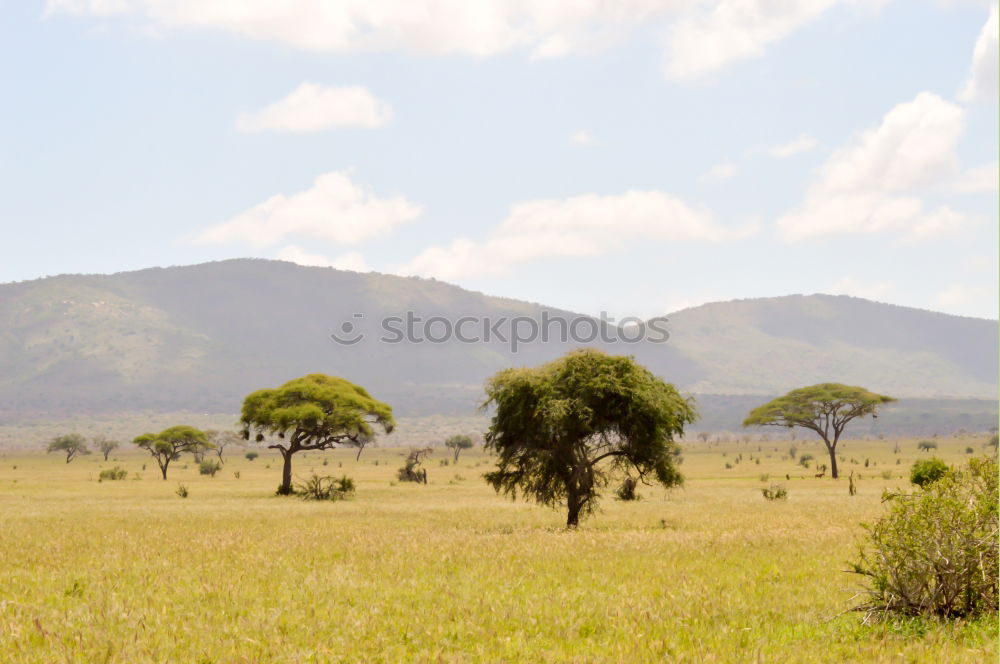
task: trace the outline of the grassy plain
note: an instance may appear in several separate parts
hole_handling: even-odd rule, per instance
[[[841,480],[820,479],[788,457],[789,442],[687,443],[684,458],[685,488],[668,492],[646,487],[641,502],[621,503],[608,497],[576,533],[563,530],[564,512],[499,498],[480,479],[491,463],[481,451],[464,452],[457,465],[438,465],[451,454],[439,449],[428,463],[427,486],[395,483],[402,449],[367,449],[357,464],[352,449],[296,456],[295,474],[349,474],[359,484],[354,500],[323,504],[273,496],[280,472],[276,458],[266,450],[253,462],[234,449],[217,477],[200,476],[189,456],[171,466],[169,481],[161,481],[152,460],[128,449],[107,463],[96,454],[67,463],[54,454],[0,452],[0,662],[297,662],[996,662],[996,619],[950,624],[920,622],[866,627],[850,609],[859,578],[844,572],[863,532],[858,523],[878,517],[883,488],[907,486],[906,472],[921,453],[915,439],[845,441]],[[986,436],[939,439],[936,454],[952,463],[965,462],[967,446],[982,454]],[[759,489],[778,480],[790,490],[787,502],[766,503]],[[129,470],[129,480],[97,482],[99,470],[117,465]],[[824,461],[820,444],[798,441],[797,450]],[[848,497],[846,475],[860,477],[858,496]],[[186,500],[175,494],[179,482],[191,490]]]

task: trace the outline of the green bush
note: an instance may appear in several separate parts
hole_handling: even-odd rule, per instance
[[[808,469],[810,463],[814,458],[813,454],[806,453],[799,456],[799,464]]]
[[[302,499],[315,500],[328,500],[333,501],[346,499],[355,493],[355,482],[346,475],[340,478],[318,476],[314,474],[296,486],[296,492]]]
[[[189,491],[187,487],[183,484],[179,484],[175,492],[180,498],[185,498],[189,497]]]
[[[221,468],[221,464],[217,461],[213,460],[202,460],[199,465],[199,473],[202,475],[206,475],[214,477]]]
[[[923,488],[939,480],[947,474],[949,470],[948,465],[940,459],[933,457],[932,458],[915,462],[911,468],[910,477],[911,483]]]
[[[769,501],[778,501],[787,499],[788,492],[786,488],[779,484],[774,484],[770,486],[762,489],[762,494],[765,499]]]
[[[856,609],[866,612],[866,620],[882,620],[902,616],[917,616],[947,618],[971,618],[998,611],[998,479],[996,458],[971,459],[966,468],[951,471],[915,494],[886,494],[883,499],[889,503],[889,512],[873,525],[864,526],[868,532],[852,571],[868,578],[867,601]]]
[[[106,481],[122,480],[126,479],[128,474],[126,470],[116,466],[114,468],[102,470],[99,474],[99,481]]]
[[[247,460],[252,461],[260,456],[259,455],[258,453],[254,451],[249,451],[245,453],[245,457]]]
[[[637,482],[633,477],[626,477],[617,489],[615,493],[617,498],[622,501],[631,501],[640,500],[640,495],[636,492]]]

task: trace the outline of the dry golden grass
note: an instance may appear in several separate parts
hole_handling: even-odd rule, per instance
[[[490,465],[483,453],[464,453],[457,467],[437,465],[450,455],[440,450],[429,460],[429,486],[393,483],[402,450],[368,449],[357,464],[351,449],[296,457],[295,474],[350,474],[358,483],[356,499],[331,504],[272,497],[280,468],[269,452],[251,462],[235,449],[216,478],[202,477],[188,456],[171,467],[169,481],[160,480],[153,461],[131,450],[106,463],[97,454],[65,464],[60,456],[0,454],[0,662],[621,662],[981,662],[997,660],[995,619],[969,624],[913,623],[866,628],[850,609],[859,579],[843,571],[862,533],[859,522],[878,517],[882,489],[905,486],[910,463],[921,456],[914,440],[900,440],[901,453],[893,454],[894,441],[846,442],[842,480],[820,479],[785,457],[790,443],[688,443],[682,468],[689,479],[685,488],[670,492],[646,487],[636,504],[603,499],[602,510],[574,533],[563,530],[564,513],[496,497],[480,478]],[[937,454],[952,463],[964,460],[967,445],[982,453],[983,437],[939,440]],[[764,502],[759,488],[778,480],[790,490],[786,502]],[[127,467],[129,480],[97,483],[100,468]],[[846,476],[852,470],[861,475],[858,496],[848,497]],[[796,447],[824,462],[818,444],[798,442]],[[187,500],[174,493],[180,481],[191,489]]]

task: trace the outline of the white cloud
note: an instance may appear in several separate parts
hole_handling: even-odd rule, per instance
[[[240,132],[252,132],[272,131],[297,133],[321,131],[341,127],[376,128],[383,126],[390,120],[392,113],[390,106],[375,98],[366,88],[359,86],[334,87],[304,82],[284,98],[256,112],[240,114],[235,125]]]
[[[825,163],[817,180],[808,188],[803,205],[777,220],[776,226],[787,240],[850,233],[901,232],[907,239],[917,239],[955,230],[963,222],[964,216],[945,206],[927,213],[921,199],[913,194],[915,190],[948,179],[958,171],[955,148],[964,125],[965,111],[933,94],[924,91],[910,102],[901,103],[887,113],[878,127],[863,133],[849,145],[836,151]]]
[[[730,162],[726,162],[715,165],[702,175],[702,180],[723,180],[731,178],[737,172],[737,166]]]
[[[934,300],[935,305],[942,310],[952,314],[991,318],[995,318],[997,314],[997,292],[995,286],[987,287],[980,285],[955,284],[937,293]]]
[[[489,57],[516,48],[532,48],[536,57],[557,57],[587,49],[590,44],[607,41],[610,35],[633,27],[651,18],[689,6],[697,0],[579,0],[571,3],[543,0],[267,0],[47,0],[47,14],[111,16],[138,16],[168,28],[217,29],[250,38],[280,43],[308,51],[334,52],[406,49],[422,53],[441,54],[458,53]]]
[[[824,292],[835,295],[848,295],[878,301],[885,301],[895,290],[895,286],[889,282],[863,282],[849,276],[840,279]]]
[[[998,59],[1000,59],[1000,42],[998,22],[998,7],[995,3],[991,8],[989,16],[981,31],[974,48],[972,65],[969,77],[959,94],[960,98],[967,101],[977,100],[996,101],[998,96]]]
[[[787,158],[813,149],[818,145],[818,141],[814,137],[804,134],[786,143],[769,148],[767,151],[768,155],[778,158]]]
[[[398,225],[416,218],[422,210],[419,206],[402,197],[378,198],[371,192],[355,184],[346,173],[332,172],[318,176],[311,188],[291,195],[278,194],[222,223],[207,229],[195,237],[195,241],[201,243],[244,242],[256,247],[275,245],[289,235],[314,238],[340,244],[356,244],[388,232]]]
[[[658,27],[668,35],[665,55],[667,75],[676,79],[693,79],[713,74],[733,62],[762,55],[766,47],[811,22],[837,3],[867,8],[883,4],[887,0],[580,0],[556,2],[547,0],[251,0],[48,0],[46,14],[133,18],[166,29],[212,29],[316,52],[365,52],[402,49],[420,53],[490,56],[525,48],[536,58],[554,58],[597,50],[625,39],[637,30]]]
[[[306,266],[327,267],[358,272],[367,272],[371,271],[362,254],[358,252],[349,252],[341,255],[331,260],[320,254],[310,253],[296,245],[289,245],[281,249],[274,258]]]
[[[597,142],[591,131],[583,129],[572,133],[569,138],[569,142],[573,145],[582,146],[594,146]]]
[[[956,178],[952,184],[952,189],[959,193],[973,193],[996,192],[998,188],[998,181],[1000,181],[1000,164],[996,161],[969,169]]]
[[[538,200],[514,205],[506,219],[482,242],[461,238],[446,246],[430,247],[396,271],[403,275],[415,274],[446,279],[474,276],[497,276],[506,274],[517,264],[554,257],[583,257],[600,255],[621,249],[634,240],[669,242],[719,242],[756,232],[754,225],[735,232],[718,225],[708,213],[694,209],[675,197],[658,191],[630,191],[623,194],[606,196],[588,194],[560,200]]]

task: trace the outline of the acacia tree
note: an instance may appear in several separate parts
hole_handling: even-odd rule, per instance
[[[107,461],[111,452],[118,448],[121,444],[117,441],[108,439],[103,436],[97,436],[91,441],[99,450],[102,454],[105,461]]]
[[[636,473],[645,484],[650,477],[667,488],[682,483],[682,477],[674,465],[678,447],[674,441],[697,416],[693,402],[629,357],[608,355],[592,348],[573,351],[555,361],[536,368],[517,368],[500,371],[487,382],[484,408],[496,407],[489,430],[485,436],[485,449],[498,453],[498,469],[484,476],[497,492],[516,498],[519,493],[547,506],[567,505],[567,527],[577,527],[581,515],[594,511],[599,488],[606,486],[612,472]]]
[[[743,427],[756,426],[800,427],[816,432],[823,441],[830,456],[831,477],[836,479],[838,475],[836,447],[847,424],[856,418],[868,415],[876,417],[879,407],[897,400],[891,397],[871,392],[864,388],[834,383],[823,383],[794,390],[753,410],[743,422]]]
[[[373,440],[378,426],[388,435],[395,427],[391,406],[373,398],[365,389],[342,378],[319,374],[312,374],[290,381],[275,389],[263,389],[252,393],[244,399],[241,417],[244,439],[249,440],[252,432],[257,442],[264,441],[266,436],[276,436],[280,441],[267,446],[271,449],[277,449],[283,457],[282,481],[277,492],[282,495],[292,494],[291,464],[293,455],[299,451],[332,449],[346,442],[356,446]]]
[[[205,432],[208,439],[219,460],[220,464],[225,463],[223,456],[225,448],[242,440],[240,433],[233,431],[225,431],[207,430]]]
[[[453,450],[453,462],[457,464],[461,450],[473,447],[473,442],[470,436],[462,434],[458,434],[447,438],[444,442],[445,446]]]
[[[205,433],[195,428],[183,424],[165,429],[157,434],[148,433],[136,437],[132,442],[140,448],[147,450],[157,462],[162,474],[162,478],[166,481],[168,467],[171,461],[178,459],[183,452],[193,452],[212,448]]]
[[[91,453],[86,444],[85,438],[76,432],[59,436],[50,441],[47,447],[47,452],[61,452],[66,454],[66,464],[70,463],[76,456],[87,455]]]

